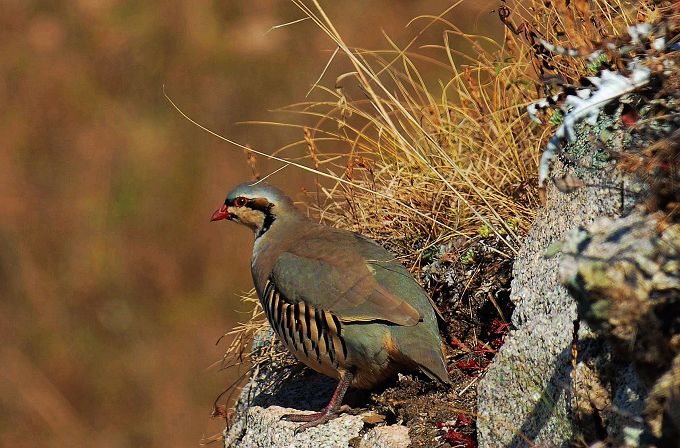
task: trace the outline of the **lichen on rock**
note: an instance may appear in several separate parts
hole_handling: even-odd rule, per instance
[[[651,390],[644,403],[645,430],[640,441],[655,443],[680,439],[680,428],[677,409],[680,392],[680,372],[677,367],[680,351],[680,224],[663,225],[652,216],[634,214],[622,219],[600,219],[587,228],[574,228],[567,237],[562,250],[564,257],[561,267],[561,279],[577,301],[580,317],[587,322],[596,334],[606,340],[616,360],[632,364],[646,389]]]

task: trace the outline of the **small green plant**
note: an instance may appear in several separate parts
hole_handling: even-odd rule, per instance
[[[605,54],[601,54],[595,59],[591,62],[586,65],[587,70],[592,73],[594,74],[598,73],[601,67],[609,63],[609,59],[607,55]]]
[[[476,256],[476,252],[474,248],[470,247],[460,258],[461,264],[466,265],[470,265],[474,263],[475,261]]]
[[[432,247],[423,251],[421,259],[422,260],[422,264],[425,265],[432,263],[437,257],[438,252],[438,248],[436,248]]]
[[[489,225],[485,224],[483,224],[479,229],[478,233],[481,237],[486,238],[492,235],[493,234],[493,230]]]
[[[563,120],[563,116],[561,112],[558,110],[553,110],[552,113],[549,123],[553,126],[557,126],[561,124]]]
[[[519,228],[520,223],[520,219],[516,218],[510,218],[510,219],[506,221],[506,225],[509,229],[513,231],[517,231]]]

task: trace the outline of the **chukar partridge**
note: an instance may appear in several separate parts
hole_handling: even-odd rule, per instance
[[[432,379],[447,383],[449,379],[442,351],[435,310],[428,296],[395,256],[372,240],[357,233],[321,225],[310,220],[294,206],[291,200],[277,188],[263,183],[252,185],[245,183],[236,187],[228,194],[223,206],[212,215],[212,221],[224,219],[237,222],[251,228],[255,234],[251,266],[255,288],[269,322],[280,340],[295,357],[315,371],[340,380],[328,405],[321,412],[305,415],[295,414],[284,416],[289,421],[306,422],[298,431],[326,422],[335,416],[348,387],[371,388],[400,371],[419,370]]]

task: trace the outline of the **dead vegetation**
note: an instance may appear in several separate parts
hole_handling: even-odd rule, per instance
[[[526,112],[527,105],[538,97],[551,94],[551,85],[573,84],[605,67],[616,68],[617,58],[603,58],[595,63],[551,52],[540,40],[586,53],[625,34],[627,25],[639,22],[653,22],[677,13],[670,3],[601,0],[562,2],[502,2],[496,12],[505,27],[504,39],[498,43],[484,36],[469,36],[445,19],[450,9],[436,16],[418,17],[409,25],[422,27],[441,26],[444,30],[441,44],[425,45],[415,39],[401,48],[388,39],[389,50],[375,51],[349,47],[319,4],[292,0],[337,46],[326,68],[339,56],[348,59],[353,70],[338,76],[333,87],[313,86],[327,95],[324,101],[300,102],[282,110],[293,116],[289,122],[257,124],[299,127],[301,138],[275,152],[284,163],[304,165],[320,177],[314,190],[306,193],[309,213],[323,222],[369,235],[399,255],[429,290],[448,322],[443,330],[454,386],[448,391],[435,390],[415,377],[406,377],[374,394],[365,402],[390,421],[403,421],[410,428],[413,446],[475,446],[476,384],[509,330],[512,303],[508,300],[513,258],[539,204],[537,189],[537,163],[540,153],[560,117],[547,115],[543,125],[532,123]],[[272,356],[284,356],[276,343],[252,360],[246,352],[247,342],[255,331],[266,325],[255,301],[252,320],[228,334],[235,336],[224,358],[227,365],[252,362],[256,365],[269,362]],[[421,77],[418,67],[424,63],[438,64],[449,76],[435,87]],[[307,160],[286,159],[287,151],[306,147]],[[470,50],[463,54],[452,45],[453,40],[465,42]],[[668,146],[661,141],[653,152],[663,152]],[[347,91],[360,92],[359,98],[351,98]],[[663,198],[663,208],[674,201]],[[667,192],[668,182],[657,187]]]

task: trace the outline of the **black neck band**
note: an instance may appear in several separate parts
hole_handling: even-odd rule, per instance
[[[264,211],[264,219],[262,227],[256,236],[256,239],[260,237],[269,230],[269,229],[273,223],[276,219],[275,215],[271,212],[271,207],[268,207],[268,209]]]

